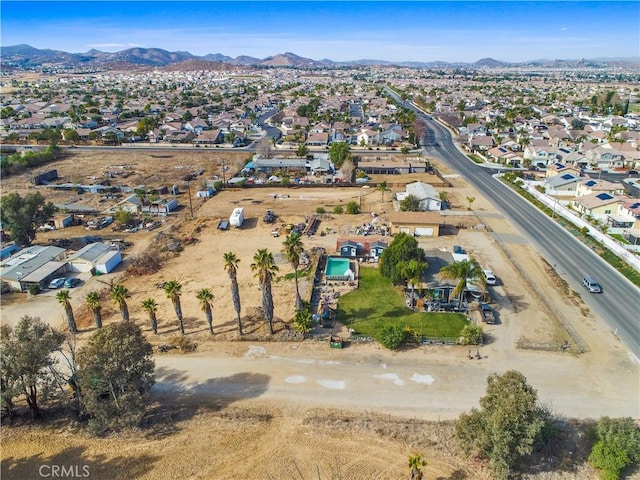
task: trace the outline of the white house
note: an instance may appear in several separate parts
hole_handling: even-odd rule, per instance
[[[420,205],[420,209],[424,211],[432,211],[441,210],[442,206],[442,202],[439,197],[439,194],[432,185],[421,182],[412,182],[414,183],[407,184],[405,188],[405,192],[396,193],[397,200],[401,202],[410,195],[412,195],[418,199]]]
[[[120,250],[104,243],[97,242],[89,244],[84,247],[75,253],[69,256],[67,260],[69,270],[79,272],[85,272],[96,271],[105,274],[110,272],[122,262],[122,258]]]

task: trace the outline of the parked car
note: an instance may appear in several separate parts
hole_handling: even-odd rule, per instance
[[[69,278],[64,281],[64,287],[67,288],[73,288],[77,286],[81,283],[81,280],[78,278]]]
[[[583,279],[582,283],[585,288],[591,293],[602,293],[602,288],[598,282],[592,277],[587,275]]]
[[[488,285],[495,285],[497,284],[497,280],[494,274],[491,270],[483,270],[483,274],[485,278],[487,286]]]
[[[64,278],[56,278],[49,283],[48,288],[50,289],[54,289],[61,288],[65,283],[66,279]]]
[[[493,311],[489,305],[485,303],[481,303],[480,305],[480,309],[483,321],[484,322],[488,324],[494,324],[495,322],[495,318],[494,313]]]

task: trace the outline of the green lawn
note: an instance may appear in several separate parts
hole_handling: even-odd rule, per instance
[[[377,268],[363,266],[360,270],[359,288],[339,298],[337,313],[337,320],[352,328],[359,334],[376,337],[379,330],[384,326],[390,324],[397,324],[410,327],[419,334],[431,337],[458,337],[463,327],[468,324],[464,315],[456,313],[440,313],[414,312],[406,307],[401,288],[393,286],[389,280],[381,276]]]

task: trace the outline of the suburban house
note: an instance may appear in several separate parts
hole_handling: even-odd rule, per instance
[[[119,249],[104,243],[99,242],[89,244],[68,257],[67,261],[70,271],[79,272],[99,272],[104,274],[109,273],[122,262],[122,257]]]
[[[66,269],[65,253],[65,249],[53,246],[39,246],[35,245],[21,250],[4,261],[0,270],[0,277],[4,283],[8,284],[11,290],[21,292],[28,291],[32,285],[38,285],[40,289],[45,289],[50,281],[64,273]]]
[[[568,172],[563,174],[548,177],[544,180],[543,185],[545,188],[547,194],[560,195],[571,195],[575,196],[578,186],[583,179],[573,173]]]
[[[306,144],[310,146],[323,146],[328,145],[329,139],[329,132],[309,132],[307,137]]]
[[[118,208],[131,213],[137,213],[141,211],[143,203],[141,199],[137,195],[133,194],[118,202],[117,207]]]
[[[405,188],[405,192],[400,192],[396,193],[396,197],[399,202],[402,201],[410,195],[414,196],[418,199],[421,210],[428,211],[432,211],[441,210],[442,202],[439,197],[439,194],[432,185],[421,182],[412,182],[414,183],[407,184]]]
[[[546,177],[551,177],[562,174],[570,173],[576,176],[580,176],[581,170],[577,168],[558,162],[556,162],[549,165],[545,173]]]
[[[576,189],[576,195],[577,197],[604,192],[614,195],[620,195],[624,193],[624,188],[622,184],[617,182],[610,182],[606,180],[587,178],[589,179],[583,179],[578,185]]]
[[[585,196],[577,197],[573,202],[573,206],[580,214],[587,215],[604,220],[609,215],[618,210],[617,203],[628,199],[628,197],[606,193],[593,193]]]
[[[442,220],[442,216],[440,212],[436,211],[426,211],[424,212],[393,212],[386,215],[391,225],[391,234],[404,233],[416,236],[426,236],[435,237],[439,236],[439,231]]]
[[[598,147],[591,149],[585,153],[585,157],[593,164],[597,165],[598,168],[612,169],[617,168],[622,168],[624,165],[624,157],[619,151],[612,148],[608,148],[605,146],[598,146]]]

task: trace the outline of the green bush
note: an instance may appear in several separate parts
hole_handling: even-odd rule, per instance
[[[622,418],[612,419],[608,417],[602,417],[595,426],[596,441],[589,456],[589,463],[600,470],[602,480],[617,480],[627,467],[640,461],[640,430],[636,425],[632,418]]]
[[[316,209],[316,213],[319,214],[325,214],[326,212],[325,208],[323,207],[317,207]]]
[[[29,293],[32,295],[36,295],[40,293],[40,288],[38,284],[33,284],[29,286]]]
[[[387,325],[382,328],[377,337],[377,341],[386,348],[393,350],[398,348],[402,344],[405,339],[406,335],[405,328],[399,325]]]
[[[465,326],[462,330],[460,334],[464,342],[464,345],[478,345],[482,339],[483,333],[481,326],[470,324]]]
[[[343,214],[344,212],[344,208],[340,205],[338,205],[334,207],[333,212],[335,214]]]
[[[350,201],[346,206],[346,212],[349,214],[356,214],[360,213],[360,207],[358,203],[354,201]]]
[[[307,309],[303,309],[296,312],[294,319],[294,326],[295,330],[305,333],[309,332],[313,328],[312,317],[311,312]]]

